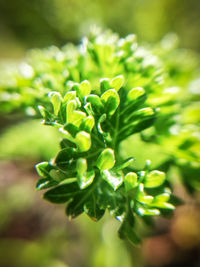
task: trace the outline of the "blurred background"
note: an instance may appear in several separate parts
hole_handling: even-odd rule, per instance
[[[185,200],[186,204],[178,208],[173,218],[169,219],[156,219],[154,229],[143,228],[146,236],[141,248],[134,248],[129,244],[116,238],[118,223],[106,216],[103,220],[96,224],[83,215],[74,221],[67,220],[63,207],[52,205],[42,200],[40,193],[34,191],[35,184],[38,178],[34,168],[35,163],[49,159],[55,155],[58,149],[57,142],[53,143],[52,139],[58,139],[57,133],[52,129],[43,128],[38,121],[28,121],[20,114],[13,118],[5,114],[0,117],[0,236],[0,267],[119,267],[144,267],[180,267],[185,266],[196,267],[200,266],[200,211],[198,202],[179,184],[175,193]],[[124,36],[130,33],[136,33],[140,43],[146,43],[157,44],[167,33],[177,33],[177,44],[183,51],[189,51],[189,66],[198,67],[197,56],[200,51],[200,0],[194,0],[87,0],[34,0],[30,1],[22,0],[0,0],[0,62],[9,62],[23,58],[27,49],[52,45],[62,46],[67,42],[79,43],[82,36],[87,34],[91,25],[95,24],[104,28],[109,28]],[[183,59],[183,65],[188,65]],[[192,71],[186,68],[186,72]]]

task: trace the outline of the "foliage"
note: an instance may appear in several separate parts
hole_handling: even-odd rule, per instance
[[[199,189],[198,172],[200,168],[199,159],[199,114],[198,109],[199,93],[186,91],[186,88],[177,87],[171,73],[166,72],[167,66],[162,61],[162,56],[159,58],[143,47],[138,46],[135,35],[129,35],[125,38],[121,38],[109,31],[101,32],[96,28],[79,46],[67,45],[60,49],[53,47],[43,50],[34,50],[29,53],[26,63],[22,63],[19,69],[13,72],[9,87],[6,83],[2,86],[1,103],[1,110],[7,112],[23,108],[27,113],[37,117],[42,116],[44,125],[48,125],[53,127],[63,134],[63,138],[60,144],[61,149],[55,158],[48,162],[39,163],[36,168],[41,177],[37,184],[37,190],[48,189],[44,194],[44,198],[54,203],[67,203],[66,213],[69,217],[73,218],[84,212],[95,221],[99,220],[104,214],[107,209],[110,214],[121,222],[119,232],[120,238],[126,238],[138,245],[140,241],[135,224],[137,216],[146,221],[154,215],[167,214],[174,209],[175,198],[171,194],[172,183],[171,170],[174,166],[178,168],[189,187],[193,190]],[[131,139],[131,144],[134,148],[135,134],[139,135],[141,145],[137,150],[144,159],[149,144],[153,144],[166,154],[162,164],[157,164],[154,170],[148,160],[141,170],[134,166],[133,157],[128,158],[123,155],[124,143]],[[192,168],[194,174],[192,179],[186,178]]]
[[[70,41],[77,42],[82,35],[87,33],[89,25],[93,23],[101,26],[110,28],[124,35],[130,32],[135,32],[141,41],[156,42],[166,34],[172,31],[177,33],[180,37],[182,46],[199,50],[199,35],[197,34],[199,30],[200,20],[199,16],[200,10],[200,5],[198,0],[182,1],[181,6],[179,0],[156,0],[152,1],[146,0],[141,1],[137,0],[121,0],[117,1],[109,0],[104,1],[100,0],[93,1],[87,0],[55,0],[51,1],[45,0],[34,0],[29,3],[25,0],[20,0],[17,2],[14,0],[10,0],[9,3],[5,0],[0,1],[0,15],[1,19],[0,40],[1,51],[0,52],[2,57],[11,57],[19,53],[21,49],[28,47],[43,47],[52,44],[60,45]]]

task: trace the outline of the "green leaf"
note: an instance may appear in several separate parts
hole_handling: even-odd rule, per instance
[[[123,239],[128,239],[132,244],[137,246],[141,244],[141,240],[137,234],[135,232],[128,222],[125,220],[122,224],[118,232],[120,238]]]
[[[84,200],[84,194],[79,194],[75,196],[74,196],[73,200],[67,205],[66,210],[66,215],[70,218],[72,219],[75,218],[84,212],[84,208],[83,207],[84,203],[83,198]]]
[[[90,134],[84,131],[82,131],[78,133],[77,134],[75,138],[75,141],[80,152],[84,152],[89,150],[91,146],[91,138]]]
[[[143,117],[150,116],[154,115],[154,113],[153,109],[149,107],[145,107],[145,108],[140,109],[135,112],[134,115],[138,117],[137,118]]]
[[[131,89],[129,92],[127,96],[127,100],[130,102],[137,100],[137,99],[145,94],[145,90],[144,89],[140,87],[136,87],[136,88]]]
[[[80,129],[89,133],[91,133],[92,130],[95,124],[95,121],[93,116],[86,116],[88,117],[84,118],[80,126]]]
[[[155,207],[161,209],[165,209],[174,210],[175,208],[171,203],[163,202],[155,202],[154,204],[154,202],[150,204],[151,207]]]
[[[141,121],[139,121],[133,122],[133,123],[126,126],[119,131],[119,133],[118,137],[119,141],[126,139],[129,136],[136,133],[140,132],[145,129],[149,127],[154,124],[155,118],[153,115],[152,117],[148,118],[148,117]]]
[[[136,200],[141,203],[145,204],[149,204],[152,203],[152,202],[154,198],[154,197],[149,195],[145,195],[144,190],[144,185],[141,183],[140,182],[138,189],[137,195],[136,196]]]
[[[52,189],[51,189],[44,194],[44,199],[45,199],[53,203],[64,203],[68,201],[72,198],[77,194],[80,193],[80,190],[78,185],[77,182],[74,182],[72,183],[60,185]]]
[[[49,162],[42,162],[40,163],[35,166],[36,170],[39,175],[39,176],[43,177],[47,177],[49,174]]]
[[[153,203],[160,203],[167,202],[170,198],[170,194],[168,193],[162,193],[164,194],[157,195],[154,199]]]
[[[151,117],[155,114],[152,108],[148,107],[144,108],[143,108],[136,111],[128,115],[127,116],[124,120],[124,123],[128,125],[130,123],[133,121],[134,123],[137,120],[142,120],[140,121],[147,119],[145,118]]]
[[[84,210],[87,215],[94,221],[96,221],[100,220],[103,216],[105,212],[105,210],[100,208],[97,203],[96,195],[94,194],[92,194],[88,199],[84,205]]]
[[[145,216],[151,216],[160,215],[160,211],[157,209],[153,209],[138,207],[137,210],[136,210],[139,215],[143,216],[147,215]]]
[[[36,189],[39,190],[47,189],[48,188],[58,185],[58,182],[54,180],[50,180],[49,178],[43,178],[39,179],[36,185]]]
[[[80,158],[77,160],[76,167],[77,172],[79,175],[83,175],[87,170],[87,160],[84,158]]]
[[[85,101],[91,104],[92,108],[95,113],[100,113],[100,114],[102,113],[104,108],[101,100],[99,96],[92,94],[90,95],[89,95],[85,97]]]
[[[144,187],[147,188],[152,188],[157,187],[163,184],[165,180],[166,176],[165,173],[157,170],[154,170],[150,172],[145,176],[144,181]]]
[[[44,107],[39,105],[38,108],[43,118],[47,121],[51,121],[53,119],[53,115],[45,108]]]
[[[66,103],[70,101],[71,100],[75,100],[76,98],[76,91],[70,91],[66,93],[63,100],[63,103]]]
[[[60,170],[52,169],[51,171],[50,169],[49,175],[55,180],[59,182],[60,181],[64,180],[66,177],[66,175],[62,172]]]
[[[122,174],[117,173],[110,170],[105,170],[101,172],[103,179],[115,190],[117,190],[122,183],[123,182],[123,178]]]
[[[67,119],[67,123],[73,123],[73,114],[77,107],[77,104],[75,100],[70,100],[67,104],[67,108],[66,113],[67,117],[66,115]]]
[[[70,147],[71,148],[65,148],[60,151],[57,155],[55,159],[55,162],[57,166],[61,168],[68,169],[69,167],[69,161],[75,157],[76,156],[77,158],[78,154],[77,156],[76,151],[75,149]]]
[[[66,124],[64,126],[64,130],[70,133],[71,136],[75,137],[78,132],[79,132],[79,128],[75,125],[71,123]]]
[[[103,150],[99,156],[96,163],[96,166],[102,171],[110,169],[114,166],[115,162],[115,158],[114,151],[112,149],[108,148],[107,148]]]
[[[101,123],[105,121],[107,117],[107,116],[105,113],[101,115],[98,121],[97,126],[98,132],[104,136],[108,135],[106,134],[108,133],[106,133],[102,130]]]
[[[100,85],[101,91],[102,93],[106,91],[111,88],[110,84],[110,80],[108,78],[104,78],[100,80]]]
[[[72,147],[70,148],[75,148],[75,144],[67,139],[62,139],[60,143],[61,150],[62,149],[67,148]]]
[[[90,94],[91,90],[91,85],[89,81],[85,80],[86,81],[81,82],[77,90],[78,93],[81,98],[83,98],[88,95]]]
[[[120,164],[116,164],[113,169],[114,170],[116,171],[121,170],[129,166],[134,160],[133,158],[129,158],[127,159],[123,162]]]
[[[71,123],[78,127],[79,127],[83,120],[86,116],[86,112],[85,114],[84,112],[75,110],[76,106],[75,101],[73,100],[71,101],[69,101],[67,105],[67,123]]]
[[[124,178],[124,181],[126,192],[128,192],[138,186],[138,181],[137,174],[133,172],[129,172],[129,174],[128,172]]]
[[[112,79],[110,84],[112,88],[113,88],[117,91],[123,86],[124,82],[124,77],[121,75],[118,76]]]
[[[105,106],[106,112],[111,115],[113,115],[118,107],[120,102],[120,99],[118,94],[115,89],[111,89],[109,90],[108,90],[101,95],[101,99]]]
[[[78,183],[81,189],[85,189],[86,188],[90,185],[91,185],[95,177],[95,173],[94,170],[90,170],[92,171],[89,171],[83,174],[79,174],[77,178],[78,178]]]
[[[50,100],[53,105],[54,111],[55,116],[56,114],[57,116],[60,109],[60,107],[62,100],[62,98],[59,92],[53,92],[55,91],[51,92],[47,95],[50,97]]]

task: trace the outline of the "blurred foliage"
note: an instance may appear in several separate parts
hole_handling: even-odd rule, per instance
[[[0,47],[0,52],[2,57],[10,57],[22,55],[24,48],[31,47],[44,47],[52,44],[61,45],[70,41],[77,42],[81,36],[88,33],[88,26],[94,23],[102,27],[109,28],[120,33],[122,36],[132,32],[136,33],[141,40],[151,42],[159,41],[163,36],[169,32],[175,32],[180,36],[181,46],[200,50],[200,41],[198,33],[200,22],[199,14],[200,12],[200,5],[198,0],[152,0],[122,0],[118,1],[108,0],[98,0],[94,1],[88,0],[57,0],[49,1],[45,0],[41,1],[37,0],[30,1],[22,0],[17,1],[11,0],[2,0],[0,3],[0,34],[1,38]]]
[[[57,153],[58,149],[58,145],[51,141],[55,139],[59,139],[59,134],[53,129],[47,129],[40,124],[40,121],[36,120],[31,120],[26,122],[20,123],[7,129],[3,133],[0,137],[0,149],[1,153],[0,158],[2,160],[15,159],[22,160],[26,158],[38,160],[39,158],[42,160],[50,159],[52,157]]]

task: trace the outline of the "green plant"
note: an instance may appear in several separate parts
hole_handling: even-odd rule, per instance
[[[36,50],[31,52],[27,60],[12,76],[11,84],[2,86],[3,90],[1,96],[2,110],[8,111],[20,108],[24,108],[27,113],[38,117],[42,116],[44,125],[52,126],[62,133],[63,137],[60,143],[60,150],[56,157],[48,162],[39,163],[36,167],[40,178],[37,184],[37,190],[48,189],[44,194],[44,198],[54,203],[67,203],[66,214],[73,218],[85,212],[95,221],[99,220],[104,214],[107,209],[110,214],[121,222],[119,232],[120,238],[126,238],[137,245],[141,241],[137,231],[136,218],[141,218],[145,221],[149,222],[148,218],[155,215],[168,214],[174,209],[175,198],[171,194],[172,185],[171,170],[174,166],[182,170],[190,168],[195,172],[193,182],[187,183],[195,190],[199,188],[197,176],[199,168],[199,138],[197,134],[199,127],[199,120],[195,109],[193,113],[197,123],[191,127],[191,123],[185,120],[184,108],[190,104],[193,98],[184,93],[185,88],[171,87],[173,80],[164,70],[165,66],[159,58],[143,47],[138,47],[135,35],[130,35],[125,38],[121,38],[109,31],[101,32],[90,32],[89,38],[84,38],[80,46],[67,45],[61,49],[54,47],[44,50]],[[133,157],[127,158],[123,155],[123,142],[132,137],[130,147],[134,145],[135,136],[139,134],[141,143],[140,154],[144,158],[148,143],[155,144],[165,155],[164,161],[152,168],[149,160],[142,169],[135,167]],[[136,156],[136,162],[140,160],[140,156]]]

